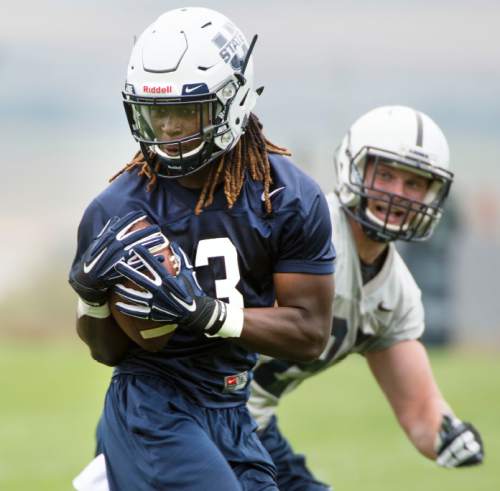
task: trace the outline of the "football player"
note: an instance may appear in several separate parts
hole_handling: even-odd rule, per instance
[[[318,186],[286,157],[287,151],[269,142],[262,133],[262,126],[252,110],[261,90],[254,88],[252,52],[256,38],[249,45],[241,31],[225,16],[205,8],[182,8],[166,12],[144,31],[133,47],[123,94],[124,106],[132,134],[140,146],[140,152],[87,207],[79,227],[77,252],[70,273],[70,283],[79,296],[77,330],[96,360],[115,367],[97,434],[99,456],[87,477],[90,483],[105,464],[110,490],[276,490],[274,465],[256,434],[256,426],[247,409],[250,374],[259,352],[281,358],[311,361],[320,355],[328,340],[332,316],[334,249],[331,242],[331,225],[327,203]],[[117,310],[133,318],[157,322],[157,328],[142,333],[143,338],[133,344],[110,314],[110,293],[118,294]],[[181,266],[177,276],[168,274],[153,252],[167,236]],[[152,225],[135,231],[135,225],[146,218]],[[74,484],[85,490],[85,475]]]
[[[348,131],[336,152],[335,163],[337,179],[335,192],[327,196],[333,225],[337,254],[335,313],[329,342],[318,361],[298,363],[281,358],[262,357],[254,373],[249,404],[252,415],[258,420],[261,439],[273,458],[278,470],[278,483],[280,490],[318,491],[330,488],[316,480],[307,468],[303,456],[295,453],[279,429],[276,417],[276,410],[282,396],[295,388],[304,380],[334,365],[352,353],[363,353],[375,378],[384,392],[408,438],[423,455],[446,467],[466,466],[481,463],[484,451],[480,436],[473,426],[458,419],[441,395],[433,376],[424,346],[418,340],[424,329],[424,313],[419,289],[394,246],[395,240],[420,241],[429,239],[439,220],[454,176],[449,170],[449,154],[447,142],[439,127],[426,115],[407,107],[391,106],[376,108],[358,119]]]

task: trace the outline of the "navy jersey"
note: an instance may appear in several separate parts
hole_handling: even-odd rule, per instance
[[[130,211],[143,210],[169,239],[178,242],[195,266],[198,280],[207,295],[224,300],[238,307],[272,307],[275,302],[273,273],[332,274],[335,252],[331,243],[331,225],[327,203],[318,185],[283,156],[270,155],[273,181],[272,196],[273,213],[266,214],[263,198],[263,183],[254,181],[247,176],[239,197],[232,209],[228,209],[222,186],[215,192],[213,204],[196,217],[194,210],[200,191],[184,188],[176,180],[159,179],[155,188],[149,193],[146,189],[146,179],[137,175],[135,171],[123,174],[108,186],[87,208],[79,228],[76,262],[111,216],[123,216]],[[136,346],[116,369],[114,373],[147,374],[156,375],[172,381],[202,405],[209,407],[242,405],[248,397],[249,371],[256,362],[256,355],[228,340],[195,335],[179,327],[161,352],[151,353]]]

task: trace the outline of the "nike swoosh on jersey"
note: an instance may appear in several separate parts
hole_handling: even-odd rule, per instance
[[[277,194],[284,189],[286,188],[284,187],[285,186],[274,189],[272,192],[269,193],[269,197],[271,200],[271,197]],[[264,203],[265,201],[265,195],[263,191],[261,195],[261,199]]]
[[[392,312],[393,310],[393,309],[386,307],[382,301],[380,302],[379,303],[377,308],[379,308],[377,309],[383,312]]]
[[[193,87],[185,88],[185,93],[188,94],[193,92],[201,87],[203,87],[203,84],[201,84]]]
[[[84,262],[83,266],[83,270],[85,274],[88,274],[93,268],[106,251],[107,249],[108,248],[104,248],[92,261],[88,264]]]
[[[170,295],[178,302],[178,303],[189,311],[191,312],[195,312],[196,308],[196,302],[194,298],[191,304],[188,304],[173,294]]]

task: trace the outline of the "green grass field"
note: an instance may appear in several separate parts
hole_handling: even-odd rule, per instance
[[[280,415],[282,425],[296,449],[307,453],[311,466],[320,478],[334,484],[336,491],[423,491],[494,491],[500,489],[500,362],[498,355],[471,354],[443,351],[432,352],[432,360],[437,378],[447,398],[459,415],[474,422],[481,431],[486,442],[487,462],[478,469],[442,470],[416,453],[398,427],[387,404],[372,379],[361,357],[352,357],[337,367],[306,383],[285,399]],[[94,427],[100,411],[111,370],[92,361],[83,345],[67,342],[49,343],[45,340],[36,346],[3,341],[0,350],[0,383],[2,388],[0,438],[0,489],[8,491],[69,491],[71,479],[92,456]]]

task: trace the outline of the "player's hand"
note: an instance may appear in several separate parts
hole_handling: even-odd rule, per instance
[[[437,457],[436,461],[440,466],[447,467],[457,467],[474,465],[482,463],[484,456],[484,449],[482,440],[479,433],[472,424],[462,421],[450,415],[444,415],[441,427],[437,437],[436,448]]]
[[[226,319],[226,303],[207,296],[198,284],[193,268],[183,250],[176,244],[171,242],[170,246],[177,258],[180,267],[179,272],[176,276],[171,275],[160,263],[160,256],[155,256],[143,246],[135,246],[128,261],[122,260],[117,263],[115,267],[116,271],[143,289],[142,291],[119,283],[115,285],[115,291],[125,301],[116,303],[117,309],[124,314],[142,319],[177,324],[192,331],[209,335],[216,335]]]
[[[91,305],[103,305],[107,300],[108,287],[120,277],[114,269],[115,264],[128,254],[130,249],[138,244],[142,244],[148,247],[154,247],[165,240],[158,225],[152,225],[136,231],[131,232],[131,228],[138,222],[147,218],[144,212],[135,211],[129,213],[122,218],[114,217],[109,220],[83,255],[79,263],[74,266],[70,273],[69,283],[83,301]]]

